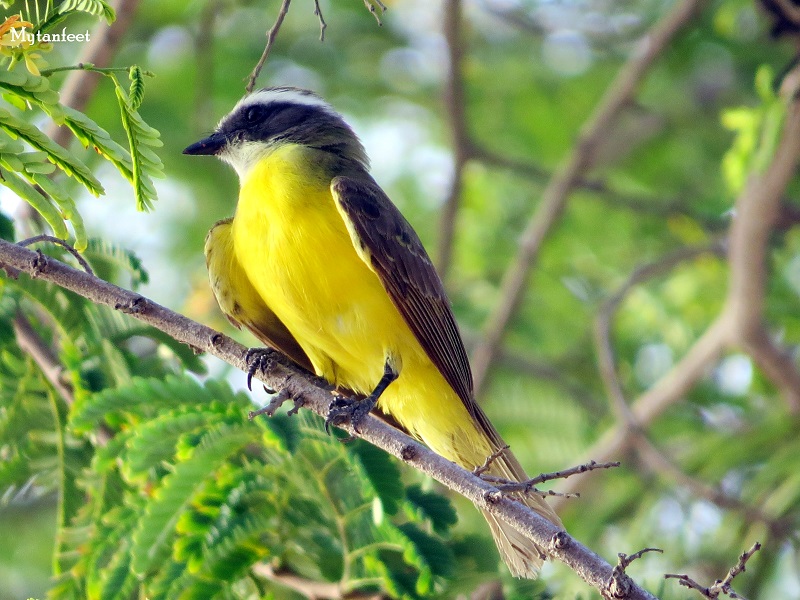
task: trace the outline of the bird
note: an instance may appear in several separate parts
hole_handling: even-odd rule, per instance
[[[211,287],[222,312],[238,327],[244,326],[260,341],[350,395],[340,395],[332,402],[325,426],[349,422],[356,431],[366,415],[375,409],[440,455],[467,469],[475,469],[494,455],[487,473],[511,481],[527,481],[527,474],[475,400],[469,360],[442,281],[414,229],[371,176],[366,151],[353,129],[329,103],[312,91],[285,86],[263,88],[244,96],[207,137],[185,148],[184,154],[217,156],[237,172],[240,188],[234,216],[217,222],[208,233],[204,248]],[[503,561],[515,577],[535,578],[546,553],[531,540],[489,512],[483,511]],[[560,528],[562,522],[544,498],[535,494],[519,494],[514,497]]]

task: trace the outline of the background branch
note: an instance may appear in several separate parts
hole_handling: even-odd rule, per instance
[[[443,280],[449,271],[452,255],[453,240],[457,214],[463,189],[464,170],[470,154],[470,142],[465,111],[465,94],[462,70],[462,63],[464,52],[464,44],[462,30],[463,24],[461,0],[446,0],[443,10],[444,36],[446,41],[449,61],[448,65],[447,84],[445,92],[445,103],[450,123],[452,138],[454,161],[453,173],[448,194],[441,211],[438,241],[437,267]]]
[[[278,33],[288,12],[291,0],[283,0],[279,12],[273,25],[266,34],[267,40],[265,47],[257,63],[248,78],[248,82],[245,89],[248,94],[252,92],[255,87],[256,81],[271,51]]]
[[[34,329],[31,324],[22,312],[18,311],[12,322],[16,341],[21,350],[30,356],[41,370],[45,377],[66,403],[71,406],[74,402],[73,392],[68,383],[62,380],[61,376],[64,371],[63,367],[55,354]]]
[[[681,400],[726,348],[740,346],[747,351],[781,392],[790,411],[796,413],[800,407],[800,375],[794,360],[768,335],[763,316],[763,309],[767,267],[767,247],[770,234],[776,223],[785,189],[795,172],[800,156],[800,101],[795,88],[784,93],[788,99],[787,110],[780,141],[775,151],[773,160],[763,173],[753,173],[735,204],[735,214],[728,237],[728,258],[731,276],[726,303],[715,320],[675,366],[632,404],[631,415],[638,427],[645,429],[669,407]],[[585,456],[598,461],[611,461],[629,447],[634,438],[627,435],[628,423],[619,423],[586,452]],[[558,487],[561,493],[577,493],[583,484],[575,480],[568,480]],[[791,73],[787,80],[798,81]],[[602,370],[607,373],[607,363]],[[560,504],[558,497],[553,504]]]
[[[540,202],[523,232],[518,253],[506,271],[501,286],[500,300],[487,320],[483,340],[474,350],[472,363],[476,394],[480,393],[505,331],[522,299],[530,270],[535,264],[545,238],[561,217],[570,194],[591,166],[592,158],[613,127],[618,116],[632,99],[640,83],[660,55],[672,40],[691,20],[704,4],[704,0],[682,0],[642,39],[638,52],[634,52],[605,93],[593,114],[583,127],[571,154],[556,172],[544,191]]]

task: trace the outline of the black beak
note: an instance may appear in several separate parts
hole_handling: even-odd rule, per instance
[[[215,155],[227,144],[227,138],[223,133],[215,132],[209,136],[189,146],[183,150],[183,154],[190,155]]]

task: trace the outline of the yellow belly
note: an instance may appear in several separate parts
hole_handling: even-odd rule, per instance
[[[380,379],[388,356],[393,358],[400,375],[383,394],[378,405],[437,452],[466,466],[480,464],[491,451],[488,441],[476,429],[464,405],[427,356],[375,274],[358,255],[332,197],[328,181],[302,176],[309,167],[303,147],[291,146],[279,149],[255,166],[243,184],[233,225],[234,248],[238,259],[259,295],[290,331],[310,359],[317,373],[337,385],[368,395]]]

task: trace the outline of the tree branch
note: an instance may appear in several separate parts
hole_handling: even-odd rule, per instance
[[[351,592],[344,592],[338,583],[313,581],[299,576],[290,572],[276,570],[271,564],[260,563],[253,566],[252,571],[258,576],[293,590],[312,600],[384,600],[385,596],[375,593]]]
[[[789,99],[781,140],[775,151],[773,160],[766,172],[753,174],[735,204],[735,217],[730,228],[729,241],[730,282],[726,307],[731,312],[733,342],[742,346],[781,392],[789,410],[794,414],[800,413],[800,373],[794,360],[772,340],[767,330],[763,314],[767,278],[768,248],[769,238],[775,227],[787,185],[795,173],[800,157],[800,104],[796,96],[800,87],[800,69],[796,68],[784,78],[788,88],[784,90],[784,96]]]
[[[681,399],[705,373],[709,366],[715,362],[726,347],[730,328],[728,315],[724,312],[712,323],[678,363],[664,376],[630,406],[634,421],[642,428],[646,428],[668,408]],[[627,425],[618,424],[601,437],[595,444],[584,453],[584,460],[594,459],[601,463],[613,460],[630,447],[633,438],[627,435]],[[557,490],[563,493],[578,493],[581,487],[580,482],[574,480],[566,480]],[[560,497],[553,501],[554,506],[560,506]]]
[[[618,422],[629,428],[639,427],[627,402],[618,378],[612,342],[612,326],[614,317],[623,300],[632,289],[644,281],[667,272],[684,262],[710,252],[718,254],[724,252],[721,241],[708,246],[682,248],[646,265],[637,268],[617,291],[604,302],[597,314],[595,321],[595,345],[598,357],[599,370]]]
[[[586,177],[582,177],[576,182],[575,187],[592,193],[590,197],[605,203],[613,208],[627,210],[638,213],[664,217],[676,214],[685,215],[701,223],[704,228],[711,230],[722,230],[725,224],[722,218],[701,214],[692,210],[687,203],[678,198],[655,197],[628,193],[613,187],[601,179]],[[509,171],[516,175],[537,183],[548,181],[553,176],[550,171],[538,165],[515,158],[501,155],[471,142],[469,159],[477,161],[489,166]],[[784,204],[783,222],[787,228],[800,219],[800,210],[794,211]],[[691,197],[693,192],[683,192],[684,196]]]
[[[705,0],[682,0],[643,39],[638,52],[634,52],[610,86],[593,114],[583,127],[572,153],[556,172],[543,193],[539,205],[526,226],[517,255],[506,271],[501,286],[501,300],[488,319],[483,340],[474,353],[472,363],[476,394],[480,392],[508,324],[520,304],[529,273],[536,261],[545,238],[560,218],[570,194],[590,167],[592,157],[611,129],[620,113],[631,100],[644,77],[666,46],[698,12]]]
[[[206,0],[200,12],[197,29],[193,40],[195,59],[194,109],[192,113],[192,119],[195,131],[199,132],[205,129],[212,120],[214,65],[213,57],[215,45],[214,30],[221,7],[221,0]]]
[[[18,311],[12,322],[16,341],[21,350],[29,355],[41,370],[45,377],[62,398],[66,404],[71,406],[74,402],[74,396],[71,388],[61,377],[64,369],[55,354],[34,329],[23,313]]]
[[[753,175],[735,203],[735,215],[728,237],[731,278],[725,305],[717,317],[679,362],[631,406],[631,413],[638,426],[645,429],[670,406],[679,401],[727,347],[739,344],[749,353],[782,394],[790,411],[796,414],[800,409],[800,375],[794,360],[769,337],[763,318],[763,309],[766,280],[767,247],[770,234],[774,227],[786,187],[794,174],[800,157],[800,100],[797,95],[800,88],[800,67],[796,67],[785,79],[792,85],[784,94],[789,99],[780,142],[776,149],[772,163],[762,173]],[[626,435],[627,426],[619,423],[586,452],[586,460],[611,461],[631,445],[633,438]],[[577,493],[582,483],[568,479],[557,491],[565,493]],[[561,504],[557,497],[553,505]]]
[[[490,511],[544,548],[551,558],[563,562],[588,583],[604,594],[613,574],[612,566],[567,534],[519,502],[497,495],[498,489],[473,474],[438,455],[406,435],[370,415],[360,424],[358,434],[349,425],[342,428],[395,456],[469,499],[480,508]],[[0,239],[0,264],[55,284],[78,294],[93,302],[120,310],[190,346],[209,353],[239,369],[246,370],[245,358],[246,348],[224,335],[155,303],[147,298],[104,281],[37,252]],[[304,406],[323,416],[327,414],[331,399],[327,383],[289,364],[277,353],[272,353],[273,360],[268,361],[266,371],[256,373],[256,377],[272,389],[283,390],[291,397],[303,397]],[[633,600],[654,600],[654,596],[632,583],[628,599]]]
[[[617,371],[612,342],[612,322],[621,303],[632,288],[653,277],[665,273],[684,261],[691,260],[709,251],[720,255],[724,249],[723,243],[719,241],[709,246],[680,249],[634,271],[622,286],[606,301],[598,312],[595,323],[595,342],[602,379],[615,411],[619,426],[625,430],[625,437],[636,450],[642,462],[655,472],[665,474],[698,496],[716,504],[722,508],[739,511],[746,518],[763,522],[773,531],[777,531],[785,524],[769,517],[759,510],[751,507],[713,487],[691,477],[683,471],[654,446],[636,420],[627,403]]]
[[[465,167],[470,155],[470,142],[465,111],[465,98],[462,65],[464,51],[462,33],[462,9],[461,0],[446,0],[444,8],[444,35],[447,45],[449,63],[445,101],[451,128],[454,158],[454,168],[449,190],[441,214],[438,240],[437,267],[440,274],[444,280],[450,267],[456,219],[463,187],[463,176]]]
[[[740,555],[737,564],[731,568],[724,579],[715,581],[715,583],[708,587],[703,586],[687,575],[668,574],[664,577],[668,579],[672,578],[677,579],[680,584],[684,586],[697,591],[705,598],[709,600],[716,600],[722,593],[733,599],[746,600],[744,597],[734,592],[731,586],[734,578],[738,575],[745,571],[746,564],[757,551],[761,549],[761,544],[757,541],[751,548]]]
[[[246,91],[248,94],[252,92],[255,86],[258,77],[271,51],[278,33],[288,12],[291,0],[283,0],[279,12],[273,25],[266,34],[267,40],[264,50],[256,65],[248,78],[248,82],[246,86]]]

